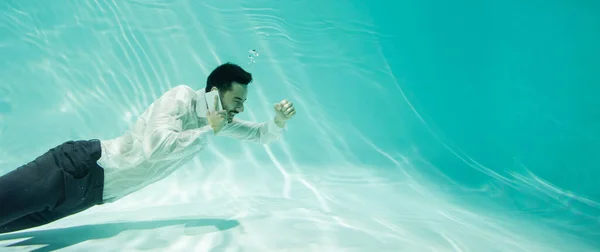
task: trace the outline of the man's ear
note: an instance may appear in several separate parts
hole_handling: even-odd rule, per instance
[[[218,88],[213,86],[211,90],[211,91],[215,91],[219,89]]]

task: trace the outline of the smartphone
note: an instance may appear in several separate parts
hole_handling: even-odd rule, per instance
[[[219,98],[219,93],[217,89],[216,91],[212,91],[207,93],[205,93],[205,99],[207,103],[207,107],[209,111],[219,111],[221,106]],[[215,96],[217,100],[219,100],[218,105],[217,103],[217,108],[214,107],[215,101]]]

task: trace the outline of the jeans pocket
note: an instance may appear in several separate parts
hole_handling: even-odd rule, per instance
[[[63,201],[60,207],[63,211],[66,210],[70,212],[77,212],[84,209],[89,201],[90,201],[89,197],[93,194],[94,189],[91,173],[89,172],[84,176],[80,178],[76,178],[71,174],[67,172],[64,172],[64,190],[65,196]]]

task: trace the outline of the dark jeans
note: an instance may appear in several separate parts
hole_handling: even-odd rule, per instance
[[[104,170],[95,162],[101,157],[101,149],[100,142],[96,139],[87,141],[68,141],[51,149],[34,160],[0,177],[0,233],[11,232],[43,225],[82,211],[96,205],[102,204],[102,197],[104,181]]]

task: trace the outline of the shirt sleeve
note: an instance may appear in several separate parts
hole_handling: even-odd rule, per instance
[[[182,128],[183,123],[181,119],[187,112],[193,96],[184,94],[177,90],[171,90],[172,93],[168,93],[156,101],[153,105],[151,114],[149,115],[143,139],[143,151],[145,158],[150,159],[177,158],[185,154],[186,150],[190,151],[188,147],[195,144],[202,136],[213,135],[214,133],[213,129],[208,125],[198,128],[184,131]]]
[[[275,124],[274,120],[270,120],[266,122],[259,123],[240,120],[234,118],[233,122],[227,124],[217,135],[220,135],[234,138],[240,140],[247,140],[262,144],[267,144],[275,141],[280,139],[282,135],[286,128],[281,128]]]

